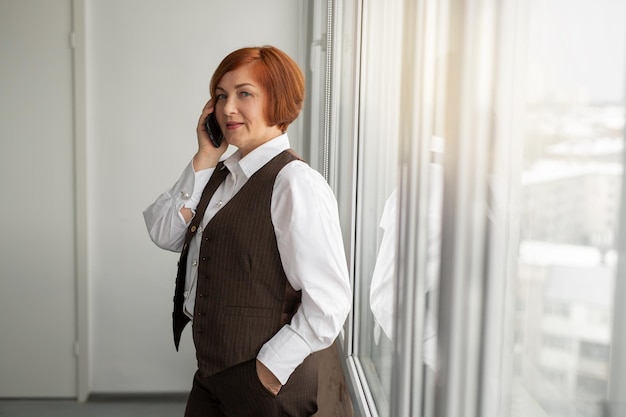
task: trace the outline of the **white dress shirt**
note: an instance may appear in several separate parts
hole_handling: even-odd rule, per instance
[[[295,368],[311,353],[329,347],[340,332],[351,306],[352,297],[335,196],[323,177],[304,162],[298,160],[289,163],[277,175],[272,195],[271,215],[283,267],[288,280],[295,290],[302,290],[302,303],[292,320],[264,345],[257,357],[284,385]],[[254,173],[282,151],[290,148],[288,137],[284,134],[260,146],[242,158],[238,150],[223,161],[230,171],[209,202],[200,228],[190,243],[186,277],[184,311],[192,319],[196,294],[197,261],[203,229],[215,214],[235,195]],[[177,252],[182,251],[187,225],[179,212],[183,206],[194,210],[214,168],[195,172],[191,162],[175,184],[144,211],[144,217],[151,239],[161,248]]]

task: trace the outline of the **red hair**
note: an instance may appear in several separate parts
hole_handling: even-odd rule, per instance
[[[210,85],[210,92],[212,97],[216,97],[216,89],[223,76],[227,73],[249,64],[252,75],[267,95],[267,101],[265,105],[265,118],[270,126],[277,125],[284,134],[287,128],[298,116],[303,104],[305,93],[304,75],[295,61],[282,51],[271,46],[241,48],[227,55],[218,66],[212,77]]]

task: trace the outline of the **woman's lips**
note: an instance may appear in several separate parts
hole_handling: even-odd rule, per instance
[[[243,125],[243,123],[235,122],[228,122],[227,121],[226,126],[228,130],[232,130],[236,129],[241,126]]]

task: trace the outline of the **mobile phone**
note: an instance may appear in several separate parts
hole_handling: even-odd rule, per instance
[[[216,148],[220,147],[224,137],[214,114],[215,113],[210,113],[205,121],[205,125],[211,142]]]

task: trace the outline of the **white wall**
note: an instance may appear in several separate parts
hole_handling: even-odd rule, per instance
[[[180,353],[175,352],[171,331],[171,313],[177,255],[160,250],[150,242],[142,218],[142,210],[174,182],[195,151],[195,124],[207,97],[210,75],[226,53],[243,46],[274,44],[302,63],[301,45],[305,35],[304,0],[245,0],[231,1],[209,0],[86,0],[88,199],[88,280],[89,286],[90,392],[97,393],[185,391],[189,390],[195,365],[190,329],[185,330]],[[290,127],[290,135],[297,136],[298,124]]]
[[[68,36],[71,30],[71,0],[1,0],[0,9],[0,189],[5,190],[0,207],[0,397],[65,397],[74,395],[76,368],[74,349],[75,338],[74,219],[72,71],[72,53]]]

